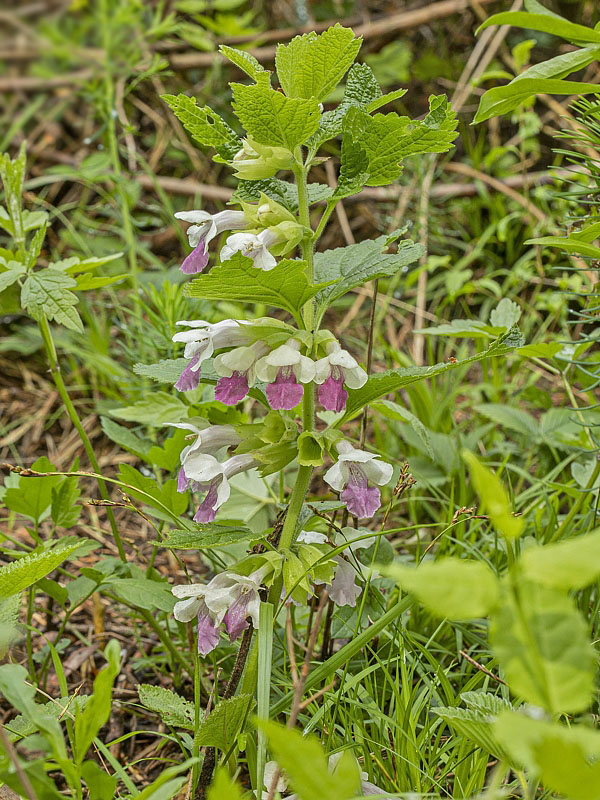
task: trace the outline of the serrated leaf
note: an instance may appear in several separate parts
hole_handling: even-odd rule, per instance
[[[59,485],[52,487],[51,517],[57,527],[69,528],[76,524],[81,514],[81,506],[76,503],[81,493],[78,484],[78,478],[73,478],[65,478]]]
[[[0,568],[0,598],[7,598],[33,585],[41,578],[45,577],[77,550],[79,543],[72,543],[67,546],[60,545],[42,552],[27,554],[5,566]]]
[[[269,85],[270,81],[270,72],[265,69],[251,53],[224,45],[220,45],[219,52],[231,62],[237,66],[251,78],[256,82],[265,85]]]
[[[295,315],[307,301],[321,290],[322,285],[310,286],[305,274],[306,263],[302,261],[283,259],[272,270],[266,271],[256,268],[251,259],[236,253],[232,258],[186,285],[184,292],[187,296],[209,299],[221,299],[255,303],[264,303],[286,310]]]
[[[455,707],[436,707],[433,712],[440,716],[456,733],[471,740],[485,751],[499,758],[505,757],[505,752],[494,736],[493,725],[496,717],[502,712],[511,710],[510,703],[494,695],[483,692],[466,692],[461,694],[461,699],[472,707],[467,709]]]
[[[366,106],[366,110],[370,113],[372,113],[381,107],[402,97],[407,93],[407,89],[399,89],[387,93],[373,100]]]
[[[233,698],[221,701],[204,720],[199,726],[194,740],[197,745],[216,747],[225,753],[234,744],[254,701],[250,694],[240,694]]]
[[[69,289],[76,287],[76,282],[72,277],[52,268],[47,268],[33,274],[29,274],[23,285],[21,293],[21,302],[28,312],[34,319],[39,320],[45,317],[78,332],[83,333],[83,326],[78,313],[74,307],[79,300]]]
[[[531,440],[538,441],[541,434],[539,425],[533,416],[519,408],[493,403],[487,403],[474,406],[475,410],[498,425],[521,434]]]
[[[200,550],[226,546],[231,544],[255,540],[262,538],[244,526],[223,525],[218,523],[212,523],[197,527],[193,530],[172,530],[162,542],[160,546],[172,549],[189,549]]]
[[[9,269],[0,273],[0,292],[2,292],[17,281],[26,271],[24,265],[17,263],[19,262],[10,261],[8,263]]]
[[[157,713],[166,724],[190,730],[194,729],[195,710],[194,704],[170,690],[162,687],[145,684],[141,684],[137,688],[140,701],[145,707]]]
[[[319,313],[323,314],[333,301],[352,289],[374,279],[394,275],[400,270],[419,259],[425,252],[423,246],[408,240],[400,241],[397,254],[383,252],[389,243],[385,235],[373,240],[365,240],[357,244],[315,254],[314,264],[315,280],[319,282],[334,282],[318,292],[317,298]]]
[[[563,592],[520,578],[518,586],[518,595],[505,585],[497,609],[491,618],[490,637],[493,651],[514,694],[527,702],[544,709],[551,714],[582,712],[590,704],[594,692],[595,656],[589,640],[587,625],[571,599]]]
[[[254,140],[262,144],[287,148],[290,152],[303,143],[317,130],[321,111],[317,100],[311,99],[290,98],[268,87],[258,84],[250,85],[232,84],[233,96],[233,109],[245,129]]]
[[[205,146],[212,146],[224,160],[231,160],[242,147],[242,141],[222,118],[208,106],[199,107],[195,99],[183,94],[176,95],[163,95],[162,99],[166,102],[184,127],[196,141]]]
[[[518,323],[522,313],[519,305],[508,298],[503,298],[494,309],[490,312],[490,324],[494,327],[509,329]]]
[[[320,34],[312,32],[297,36],[287,45],[278,44],[276,54],[276,70],[282,88],[287,97],[300,98],[314,98],[318,101],[324,100],[337,85],[355,60],[362,42],[362,38],[355,38],[352,29],[343,27],[338,23]]]
[[[119,419],[136,422],[148,425],[161,426],[167,422],[178,422],[186,419],[188,415],[188,407],[176,396],[157,390],[146,398],[126,407],[111,409],[109,413]]]
[[[423,562],[416,569],[398,563],[390,564],[384,568],[385,574],[397,581],[402,588],[415,595],[422,604],[435,615],[446,618],[460,620],[485,616],[494,608],[498,595],[498,580],[490,568],[483,562],[449,557],[433,562]]]
[[[342,144],[342,155],[339,175],[336,188],[333,197],[337,199],[341,199],[358,193],[367,181],[369,177],[369,173],[364,168],[369,164],[365,150],[359,142],[355,142],[351,137],[344,137]]]
[[[392,370],[379,374],[372,375],[362,389],[350,390],[344,417],[337,422],[336,427],[356,416],[364,406],[384,396],[408,385],[487,358],[505,355],[522,343],[522,337],[518,329],[514,328],[492,343],[488,349],[460,361],[450,362],[443,362],[427,367],[411,367]]]

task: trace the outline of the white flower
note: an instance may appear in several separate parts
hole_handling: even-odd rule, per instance
[[[338,554],[334,559],[337,565],[335,569],[335,575],[328,593],[335,604],[339,606],[346,606],[355,607],[358,597],[363,589],[355,583],[356,572],[353,566],[345,559]]]
[[[297,542],[309,544],[315,543],[316,544],[321,544],[326,543],[328,539],[327,535],[319,532],[302,530],[297,538]]]
[[[257,466],[258,462],[250,454],[234,455],[221,464],[213,455],[195,451],[187,457],[182,469],[188,481],[194,482],[194,487],[206,491],[206,495],[193,517],[196,522],[206,523],[214,520],[217,510],[229,499],[231,491],[228,478]]]
[[[371,517],[380,506],[380,494],[378,489],[368,484],[373,483],[379,486],[387,484],[392,477],[393,469],[391,465],[379,460],[379,456],[355,448],[346,441],[341,441],[336,446],[338,453],[338,461],[324,474],[324,480],[336,491],[341,492],[341,499],[345,502],[350,513],[358,517]]]
[[[248,393],[249,389],[256,383],[256,372],[255,367],[257,360],[270,350],[268,345],[260,340],[251,345],[238,347],[215,357],[213,365],[215,370],[220,377],[215,388],[215,398],[228,405],[234,405],[241,401]]]
[[[195,248],[202,238],[207,246],[217,235],[228,230],[238,230],[247,227],[247,221],[242,211],[226,210],[213,214],[200,210],[185,211],[175,213],[175,217],[191,224],[186,231],[190,247]]]
[[[338,342],[334,340],[330,340],[325,347],[327,355],[315,362],[315,383],[319,384],[318,396],[321,403],[326,409],[338,412],[345,408],[348,394],[344,389],[344,385],[352,389],[360,388],[367,382],[368,375],[349,352],[341,348]]]
[[[178,477],[178,491],[182,492],[188,489],[191,479],[186,475],[185,464],[189,462],[188,468],[192,471],[195,454],[215,456],[221,448],[236,445],[241,441],[240,437],[232,426],[228,425],[218,426],[209,426],[201,429],[191,423],[165,423],[169,426],[191,431],[195,436],[194,441],[183,449],[180,454],[181,467]]]
[[[247,576],[241,575],[231,572],[224,572],[218,575],[209,583],[205,597],[206,605],[216,618],[225,622],[225,627],[232,642],[236,639],[248,625],[246,617],[250,617],[255,628],[259,628],[260,592],[262,582],[266,574],[272,569],[271,565],[266,565]]]
[[[250,233],[242,233],[234,234],[228,237],[221,251],[220,256],[222,262],[231,258],[235,253],[239,252],[244,256],[252,259],[255,267],[267,271],[273,269],[277,263],[275,257],[269,252],[268,248],[278,242],[280,238],[277,233],[266,229],[257,235]]]
[[[188,391],[195,388],[200,384],[201,366],[204,361],[212,356],[215,350],[247,344],[253,340],[245,327],[251,324],[244,321],[237,321],[230,318],[217,323],[211,323],[201,320],[195,320],[191,321],[183,320],[177,322],[177,326],[187,326],[190,330],[180,331],[171,338],[175,342],[185,342],[184,357],[190,360],[182,372],[175,386],[180,391]]]

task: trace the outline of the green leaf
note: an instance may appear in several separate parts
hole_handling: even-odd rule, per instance
[[[373,100],[366,106],[366,110],[370,113],[372,113],[381,107],[402,97],[407,93],[407,89],[398,89],[387,93]]]
[[[270,71],[266,70],[251,53],[224,45],[220,45],[219,52],[226,58],[244,72],[257,83],[269,86],[270,81]]]
[[[45,551],[28,554],[0,568],[0,598],[7,598],[27,588],[49,574],[78,549],[80,543],[71,543],[67,545],[59,545]]]
[[[160,391],[155,391],[146,398],[126,407],[111,409],[109,413],[113,416],[126,421],[131,421],[154,426],[161,426],[168,422],[178,422],[188,418],[188,407],[176,396]]]
[[[216,770],[214,779],[209,788],[207,794],[207,800],[243,800],[244,796],[242,790],[239,786],[229,775],[227,768],[222,767]]]
[[[600,530],[596,530],[556,544],[530,547],[523,552],[519,561],[519,570],[531,581],[562,590],[581,589],[593,582],[600,576]]]
[[[109,587],[118,597],[137,608],[141,608],[152,611],[157,609],[170,613],[173,609],[175,600],[167,583],[143,578],[125,578],[113,577],[108,582]]]
[[[313,32],[297,36],[287,45],[279,44],[276,51],[276,70],[282,88],[287,97],[300,98],[314,98],[318,101],[324,100],[338,84],[355,60],[362,43],[362,38],[355,38],[352,29],[343,27],[338,23],[318,35]]]
[[[118,778],[109,774],[94,761],[88,760],[82,764],[81,773],[83,779],[88,787],[89,795],[89,800],[112,800],[116,796],[115,791],[118,782]]]
[[[452,362],[443,362],[427,367],[413,367],[397,369],[378,374],[372,375],[362,388],[355,390],[350,390],[345,415],[336,424],[337,426],[355,417],[362,409],[366,405],[384,396],[411,384],[484,359],[507,354],[522,343],[522,336],[516,327],[505,334],[492,343],[488,349],[460,361]]]
[[[100,416],[102,430],[109,439],[125,449],[143,459],[148,451],[151,447],[151,441],[148,439],[143,439],[128,428],[117,423],[105,416]]]
[[[132,488],[126,488],[126,493],[136,502],[140,502],[148,505],[162,513],[165,511],[165,507],[177,515],[184,513],[188,506],[188,497],[186,493],[177,493],[177,481],[173,479],[166,481],[159,487],[157,483],[153,478],[144,476],[135,468],[126,464],[120,464],[118,477],[125,484]],[[141,490],[138,494],[135,489]]]
[[[194,740],[197,745],[215,747],[226,753],[233,744],[234,744],[254,701],[250,694],[240,694],[230,699],[222,700],[201,723],[198,729]]]
[[[581,95],[598,92],[598,84],[593,84],[555,79],[524,78],[514,80],[505,86],[495,87],[489,90],[482,96],[478,110],[473,121],[473,125],[496,116],[507,113],[535,94]]]
[[[42,477],[18,476],[18,486],[12,486],[7,489],[2,499],[5,506],[11,510],[38,522],[45,518],[52,501],[52,491],[61,481],[61,477],[51,475]],[[41,457],[32,464],[32,469],[39,472],[55,472],[55,468],[46,457]]]
[[[303,431],[297,439],[298,455],[298,463],[303,466],[309,466],[318,467],[323,464],[324,447],[324,443],[321,436],[310,431]]]
[[[141,684],[137,688],[140,701],[145,707],[157,713],[167,725],[193,730],[194,726],[195,713],[194,704],[170,690],[162,687],[145,684]]]
[[[52,488],[51,515],[52,519],[57,527],[70,528],[76,524],[81,514],[81,506],[76,503],[81,493],[78,484],[78,480],[75,476],[74,478],[66,478],[60,483]]]
[[[304,736],[297,730],[289,729],[274,721],[258,720],[257,724],[266,734],[270,750],[277,763],[287,774],[291,784],[301,800],[347,800],[356,796],[360,789],[360,776],[357,762],[351,752],[345,751],[332,774],[329,773],[328,764],[324,751],[316,738],[311,735]]]
[[[527,240],[524,244],[532,244],[546,246],[553,246],[558,247],[564,251],[590,257],[596,259],[600,258],[600,247],[588,243],[574,236],[567,237],[551,236],[546,236]]]
[[[212,523],[200,526],[193,530],[172,530],[165,539],[161,542],[161,546],[173,549],[190,549],[199,550],[227,546],[231,544],[256,540],[261,537],[244,526],[225,525],[218,523]]]
[[[600,43],[600,32],[588,27],[573,23],[564,18],[546,13],[542,14],[514,11],[509,11],[492,15],[480,25],[477,32],[493,25],[510,25],[552,34],[576,44],[583,42]]]
[[[455,558],[445,558],[438,561],[421,563],[417,569],[396,563],[385,567],[385,574],[396,580],[403,589],[414,594],[423,605],[435,615],[455,620],[470,619],[487,615],[494,606],[498,595],[498,579],[485,563]]]
[[[466,709],[457,707],[438,707],[432,710],[440,717],[459,735],[471,740],[482,749],[498,758],[505,758],[505,752],[494,736],[493,725],[494,720],[500,713],[511,709],[511,705],[505,700],[489,693],[475,691],[461,693],[461,699],[472,707]]]
[[[581,712],[588,707],[594,691],[595,655],[588,638],[587,625],[569,597],[559,591],[521,578],[514,592],[506,585],[490,624],[490,638],[492,647],[512,691],[524,700],[542,708],[552,714]]]
[[[242,147],[242,141],[222,118],[208,106],[199,107],[195,99],[183,94],[176,95],[163,95],[162,99],[166,102],[187,131],[191,134],[192,138],[204,146],[212,146],[224,160],[231,160]]]
[[[359,192],[369,178],[369,173],[365,171],[368,166],[368,161],[366,153],[360,142],[356,142],[349,136],[344,136],[342,144],[342,154],[340,170],[336,188],[332,198],[339,199],[354,195]]]
[[[233,96],[233,109],[248,133],[258,143],[286,148],[291,151],[304,142],[317,130],[321,111],[317,100],[311,99],[290,98],[268,87],[258,84],[250,85],[232,84]]]
[[[503,298],[491,312],[489,321],[492,327],[509,329],[517,324],[521,316],[521,309],[519,305],[508,298]]]
[[[489,516],[491,522],[506,539],[517,539],[523,531],[525,524],[524,520],[513,516],[509,497],[499,477],[482,464],[474,454],[464,449],[462,455],[470,470],[470,474],[476,491],[481,498],[481,507]]]
[[[133,369],[135,373],[152,379],[160,383],[174,384],[178,379],[182,371],[188,364],[190,360],[183,358],[176,359],[164,359],[155,364],[148,365],[139,363],[134,364]]]
[[[498,425],[513,431],[526,437],[531,441],[537,441],[540,437],[540,427],[537,421],[528,413],[518,408],[515,408],[501,404],[490,403],[474,405],[474,410],[496,423]]]
[[[144,458],[151,464],[166,470],[172,473],[180,463],[180,455],[182,450],[185,445],[187,432],[183,430],[176,430],[174,434],[166,439],[163,446],[152,445]]]
[[[32,274],[29,274],[23,285],[21,293],[21,303],[31,316],[38,321],[45,317],[78,332],[83,333],[83,327],[78,313],[74,307],[78,301],[77,297],[68,289],[76,287],[76,281],[71,277],[50,267]]]
[[[321,316],[332,302],[352,289],[374,279],[392,276],[408,265],[417,261],[425,252],[421,244],[415,244],[410,240],[404,240],[399,243],[398,252],[394,254],[384,252],[387,248],[388,238],[384,235],[372,240],[365,240],[359,243],[314,254],[315,281],[332,283],[318,292],[317,297],[319,312]]]
[[[433,461],[435,457],[429,430],[425,426],[417,416],[407,409],[391,401],[385,400],[380,400],[372,405],[372,408],[387,418],[397,420],[408,424],[415,432],[423,444],[428,457]]]
[[[24,265],[17,263],[19,262],[8,261],[9,269],[0,273],[0,292],[2,292],[17,281],[26,271]]]
[[[128,273],[111,276],[93,276],[86,273],[85,274],[76,276],[76,287],[77,291],[87,291],[105,287],[124,280],[128,278]]]
[[[78,709],[75,716],[75,762],[80,765],[101,727],[108,721],[112,706],[112,689],[115,679],[119,673],[121,664],[120,653],[120,646],[116,640],[111,640],[104,651],[108,662],[107,666],[99,672],[94,681],[93,693],[83,710]]]
[[[272,270],[266,271],[256,268],[251,259],[236,253],[232,258],[186,285],[184,292],[187,296],[209,299],[217,299],[234,300],[252,303],[263,303],[289,311],[292,315],[298,315],[300,309],[306,302],[321,290],[323,284],[310,286],[305,274],[306,262],[283,258]]]

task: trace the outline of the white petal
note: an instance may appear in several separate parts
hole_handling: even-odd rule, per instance
[[[175,218],[180,219],[186,222],[195,224],[197,225],[212,220],[212,215],[206,211],[200,210],[192,210],[188,211],[178,212],[174,214]]]
[[[362,590],[355,582],[356,572],[352,565],[340,556],[335,556],[334,559],[338,565],[336,570],[334,579],[329,590],[329,594],[331,598],[337,605],[355,607],[357,599]]]
[[[266,247],[262,247],[255,257],[254,262],[254,266],[265,271],[269,271],[277,265],[277,260]]]
[[[347,483],[349,473],[346,465],[342,462],[338,461],[331,467],[327,471],[322,478],[336,491],[342,491]]]
[[[194,480],[200,483],[208,483],[219,475],[223,475],[223,465],[212,455],[195,451],[189,454],[184,465],[184,471],[187,478]]]
[[[347,351],[340,348],[330,353],[329,358],[330,363],[345,369],[351,369],[357,367],[358,363],[354,357]]]
[[[204,593],[207,587],[203,584],[180,584],[173,586],[171,590],[173,595],[178,598],[201,597]]]
[[[197,616],[202,601],[196,597],[190,597],[175,604],[173,611],[175,619],[184,623],[189,622]]]
[[[331,368],[328,356],[314,362],[315,368],[314,382],[318,384],[323,384],[328,378],[331,372]]]
[[[343,370],[344,376],[344,381],[347,386],[352,389],[357,389],[362,387],[368,380],[368,373],[358,365],[353,368],[346,368]]]
[[[393,473],[393,466],[378,459],[376,459],[365,465],[363,469],[367,477],[371,482],[382,486],[387,484],[391,480]]]
[[[216,509],[220,508],[229,498],[231,493],[230,485],[226,477],[224,475],[217,489],[217,498]]]
[[[315,373],[315,364],[313,360],[305,356],[301,355],[299,357],[299,364],[294,369],[295,377],[302,383],[308,383],[313,380]]]
[[[312,531],[308,531],[302,530],[297,538],[297,542],[301,542],[309,544],[314,543],[326,543],[328,539],[327,535],[322,533]]]

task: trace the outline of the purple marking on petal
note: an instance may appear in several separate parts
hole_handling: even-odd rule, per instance
[[[201,369],[194,370],[193,368],[198,362],[200,356],[196,356],[190,361],[181,373],[179,378],[175,384],[175,388],[179,391],[189,391],[198,387],[200,382],[201,374]]]
[[[206,606],[207,605],[203,605],[198,612],[198,625],[197,629],[198,641],[198,653],[202,655],[206,655],[216,648],[220,639],[218,626],[215,626],[214,622]]]
[[[180,268],[183,273],[188,274],[194,274],[202,271],[208,263],[209,255],[205,241],[203,236],[200,240],[198,244],[185,259]]]
[[[252,591],[242,589],[238,596],[229,607],[224,618],[225,626],[231,642],[235,641],[250,624],[245,620],[248,613],[248,606],[251,599]]]
[[[178,476],[177,487],[177,491],[181,493],[186,491],[189,487],[190,481],[185,474],[183,465],[179,471]]]
[[[272,409],[279,409],[290,410],[296,407],[302,398],[304,391],[303,386],[297,382],[295,375],[291,369],[283,367],[278,372],[275,382],[267,385],[266,390],[267,399]]]
[[[215,399],[227,405],[235,405],[248,395],[249,388],[247,376],[247,372],[234,371],[230,377],[221,377],[216,384],[215,393]]]
[[[348,396],[348,392],[343,389],[344,379],[342,374],[338,379],[331,374],[318,389],[318,397],[319,401],[324,408],[331,411],[339,412],[345,409]]]
[[[372,517],[380,506],[381,497],[379,489],[369,485],[366,477],[360,468],[350,466],[350,476],[347,484],[341,495],[342,502],[345,502],[349,512],[353,515],[360,518]]]
[[[193,518],[195,522],[204,523],[212,522],[215,518],[217,509],[217,503],[218,499],[217,492],[218,487],[216,481],[211,481],[206,496],[198,508]]]

